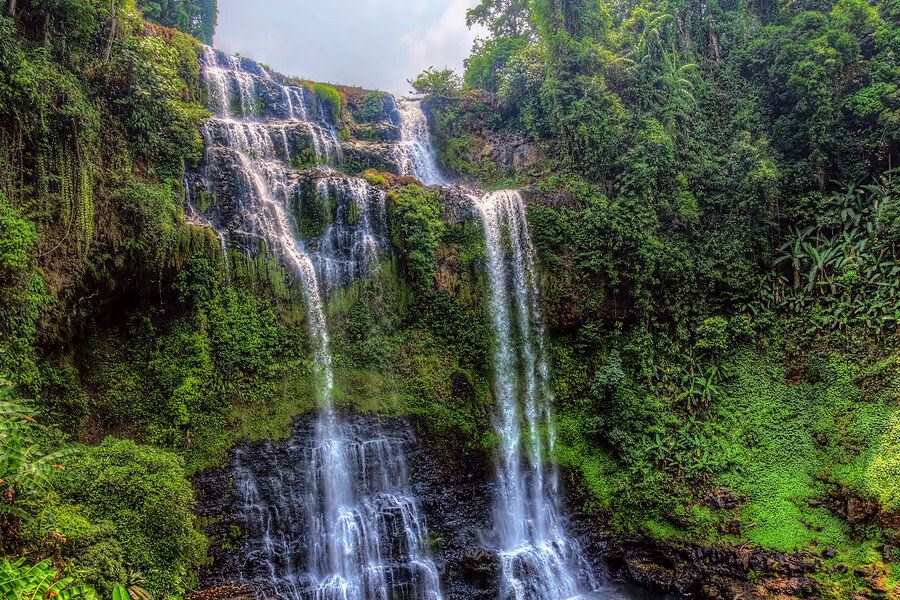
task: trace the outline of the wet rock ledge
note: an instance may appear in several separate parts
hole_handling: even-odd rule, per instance
[[[738,547],[709,547],[650,539],[642,536],[618,536],[606,530],[594,515],[576,514],[570,518],[570,531],[580,540],[591,564],[607,579],[636,585],[646,591],[629,592],[630,597],[652,600],[681,598],[709,600],[785,600],[822,597],[811,574],[821,567],[821,560],[805,554],[788,555]],[[427,522],[433,557],[441,575],[445,600],[496,600],[499,596],[498,579],[500,566],[495,554],[487,550],[491,519],[493,467],[483,453],[469,448],[463,440],[426,443],[427,432],[416,430],[416,424],[405,420],[370,417],[347,417],[362,425],[375,428],[392,437],[405,438],[410,482]],[[198,500],[197,512],[211,540],[210,561],[200,572],[201,591],[194,594],[191,600],[240,600],[266,596],[266,590],[254,590],[239,580],[244,558],[240,513],[241,504],[230,468],[204,472],[194,479]],[[278,444],[256,443],[237,446],[243,462],[265,459],[267,450]],[[313,436],[313,417],[298,417],[292,439],[297,440]],[[570,497],[567,506],[581,506],[578,497]]]

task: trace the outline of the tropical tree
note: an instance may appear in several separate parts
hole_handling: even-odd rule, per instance
[[[413,80],[408,81],[414,90],[419,93],[439,97],[453,97],[459,95],[462,88],[462,81],[459,75],[451,69],[447,68],[438,70],[432,66],[426,69]]]
[[[50,476],[70,452],[64,449],[46,453],[35,440],[34,410],[25,403],[14,399],[12,389],[7,382],[0,380],[0,532],[5,540],[14,540],[19,523],[28,516],[22,503],[36,498],[50,487]]]
[[[529,19],[529,0],[481,0],[478,5],[467,11],[466,20],[468,26],[481,25],[488,29],[495,38],[505,37],[516,37],[528,34],[531,30]]]
[[[676,121],[685,119],[696,104],[694,79],[699,72],[699,67],[694,63],[683,63],[673,47],[670,51],[664,53],[662,59],[662,69],[656,80],[656,99],[663,112],[666,124],[670,132],[674,131]]]

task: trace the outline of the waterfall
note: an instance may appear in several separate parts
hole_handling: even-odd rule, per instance
[[[401,141],[396,150],[397,163],[401,174],[405,175],[414,176],[426,185],[449,185],[449,181],[443,176],[437,164],[426,117],[418,100],[402,99],[397,104],[401,119]]]
[[[543,322],[539,307],[533,248],[530,240],[524,202],[519,192],[507,190],[486,194],[469,190],[468,195],[480,212],[486,243],[491,317],[496,336],[494,359],[494,388],[498,409],[495,426],[500,442],[497,460],[497,493],[494,512],[494,522],[502,567],[501,600],[562,600],[600,589],[585,561],[578,543],[567,535],[557,504],[559,495],[557,470],[544,466],[554,449],[555,437]],[[399,104],[402,121],[402,143],[397,152],[402,173],[415,176],[426,185],[450,185],[438,169],[426,119],[418,102],[406,100]]]
[[[361,278],[373,269],[379,258],[388,252],[387,233],[386,195],[384,191],[372,188],[362,179],[331,176],[317,180],[316,192],[322,202],[335,201],[334,217],[321,238],[319,247],[314,260],[320,278],[328,291],[338,288],[353,280]]]
[[[369,424],[346,423],[342,427],[341,445],[324,445],[312,435],[294,436],[287,445],[265,444],[259,451],[237,450],[231,467],[239,495],[242,528],[250,534],[240,575],[246,581],[254,582],[265,596],[296,600],[391,600],[395,599],[440,600],[438,573],[427,554],[428,537],[409,487],[405,454],[407,440],[397,435],[372,437]],[[333,505],[330,494],[339,488],[353,504]],[[339,454],[342,470],[332,475],[335,453]]]
[[[204,47],[201,59],[201,69],[209,101],[209,107],[215,115],[213,121],[220,120],[227,122],[234,117],[248,121],[259,120],[270,107],[281,119],[281,124],[264,127],[268,133],[278,128],[286,153],[285,157],[288,163],[291,159],[287,128],[303,128],[310,138],[317,162],[339,166],[343,160],[343,154],[334,124],[325,117],[326,112],[319,98],[302,86],[281,85],[274,80],[269,72],[251,61],[232,56],[227,57],[209,47]],[[268,107],[265,100],[274,105]]]
[[[225,56],[208,47],[203,50],[202,71],[211,109],[217,114],[202,127],[206,150],[204,190],[219,200],[206,215],[192,209],[192,217],[199,222],[213,225],[223,240],[228,239],[230,245],[247,247],[260,241],[296,272],[298,262],[311,262],[318,283],[314,286],[322,296],[371,272],[388,250],[385,194],[359,178],[346,177],[326,166],[319,166],[310,180],[292,167],[302,150],[310,151],[320,165],[340,164],[343,152],[319,99],[302,87],[279,84],[268,71],[245,59]],[[296,211],[311,203],[320,203],[324,230],[319,237],[299,240],[295,234]]]
[[[521,600],[560,600],[577,596],[582,590],[598,588],[583,561],[578,543],[566,534],[557,505],[559,476],[554,468],[545,468],[545,455],[552,453],[555,440],[542,319],[539,308],[533,249],[529,236],[524,201],[518,191],[500,191],[484,195],[476,202],[482,217],[486,243],[491,315],[496,337],[494,357],[495,382],[494,388],[499,410],[495,425],[500,439],[497,475],[499,489],[495,509],[495,524],[499,540],[503,570],[502,598]]]
[[[312,200],[300,174],[292,166],[295,147],[307,141],[319,163],[340,163],[341,153],[334,126],[325,120],[320,101],[313,102],[305,89],[281,84],[256,63],[204,48],[201,67],[211,109],[216,114],[202,129],[206,145],[205,192],[216,196],[216,205],[196,220],[212,224],[223,237],[259,239],[295,277],[306,301],[308,327],[318,373],[319,415],[309,444],[293,443],[285,457],[273,453],[266,473],[255,472],[236,452],[232,469],[242,504],[247,538],[242,580],[281,599],[302,600],[441,600],[437,571],[427,552],[425,524],[409,488],[402,444],[370,428],[357,427],[339,417],[333,402],[334,373],[322,295],[331,289],[368,273],[386,247],[385,195],[361,179],[345,177],[329,169],[319,169],[314,176]],[[301,240],[292,205],[315,200],[328,207],[335,206],[319,239]]]

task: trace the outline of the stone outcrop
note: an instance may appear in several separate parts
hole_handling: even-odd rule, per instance
[[[816,558],[805,554],[783,554],[742,547],[723,546],[707,547],[691,544],[661,541],[637,536],[628,538],[609,538],[604,555],[613,574],[648,589],[681,597],[708,600],[726,600],[730,599],[759,600],[776,597],[786,600],[790,598],[819,598],[819,590],[811,575],[821,564]]]

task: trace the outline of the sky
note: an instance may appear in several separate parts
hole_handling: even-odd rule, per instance
[[[264,63],[283,74],[318,81],[351,85],[403,94],[411,91],[407,81],[428,67],[461,69],[476,34],[465,26],[465,12],[479,0],[219,0],[219,19],[214,45],[226,52],[240,54]]]

